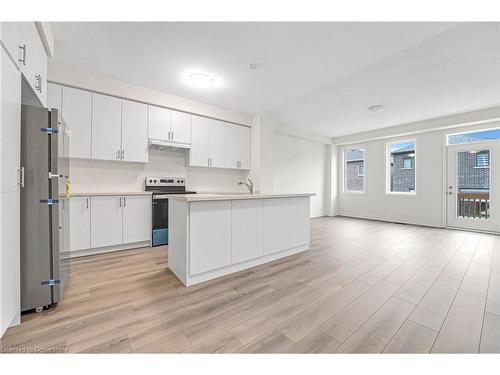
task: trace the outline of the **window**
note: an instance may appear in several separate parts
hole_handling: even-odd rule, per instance
[[[475,167],[480,168],[489,167],[489,151],[484,151],[476,153],[475,163]]]
[[[471,132],[467,132],[458,134],[451,134],[447,136],[447,145],[467,144],[488,141],[500,140],[500,129],[491,129],[489,130],[484,130]]]
[[[364,190],[364,156],[365,152],[364,149],[358,148],[353,149],[346,149],[344,152],[344,192],[353,192],[362,193]]]
[[[412,158],[404,158],[403,161],[403,169],[412,169],[413,167]]]
[[[387,193],[403,193],[416,194],[416,175],[415,171],[416,153],[416,141],[412,140],[393,143],[389,143],[387,147],[388,151],[387,180]]]

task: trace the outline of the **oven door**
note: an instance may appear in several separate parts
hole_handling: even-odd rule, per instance
[[[152,205],[153,203],[152,212],[152,246],[157,246],[164,245],[168,244],[168,199],[156,199],[153,195]]]

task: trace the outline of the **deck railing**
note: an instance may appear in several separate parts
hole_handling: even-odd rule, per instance
[[[476,218],[483,219],[488,219],[490,215],[490,196],[489,192],[458,192],[457,195],[458,217]]]

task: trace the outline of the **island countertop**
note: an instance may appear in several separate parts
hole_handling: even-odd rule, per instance
[[[171,199],[185,201],[189,202],[208,201],[242,200],[253,199],[285,198],[300,197],[308,197],[315,196],[315,193],[256,193],[252,194],[248,193],[200,193],[198,194],[173,194],[168,198]]]

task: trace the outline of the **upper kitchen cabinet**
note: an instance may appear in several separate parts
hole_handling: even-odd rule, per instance
[[[249,127],[231,124],[226,124],[226,148],[227,152],[226,165],[227,168],[250,169],[250,157],[251,149],[250,151],[251,139],[251,130]]]
[[[70,156],[73,158],[79,158],[90,159],[91,153],[91,134],[92,94],[87,91],[66,87],[62,87],[62,100],[63,106],[62,111],[62,115],[70,130]]]
[[[121,120],[122,114],[121,99],[109,96],[94,93],[92,96],[92,138],[92,159],[109,160],[122,160],[121,137]]]
[[[155,139],[165,141],[169,141],[170,136],[171,118],[171,110],[165,108],[153,106],[148,106],[149,115],[148,122],[148,138]]]
[[[134,162],[148,162],[148,106],[144,104],[127,100],[122,100],[122,133],[121,137],[122,143],[122,160]]]
[[[191,119],[192,115],[186,113],[175,111],[160,107],[154,106],[149,106],[148,133],[148,138],[167,142],[187,144],[191,144]]]
[[[1,22],[0,35],[2,42],[7,49],[7,51],[12,59],[20,69],[24,77],[42,104],[46,106],[47,80],[47,55],[37,28],[35,22]]]
[[[226,165],[226,124],[223,122],[198,116],[192,116],[192,146],[190,150],[189,165],[194,166],[215,167],[224,168]]]
[[[177,143],[192,144],[192,115],[187,113],[175,111],[171,111],[171,129],[170,140]]]

